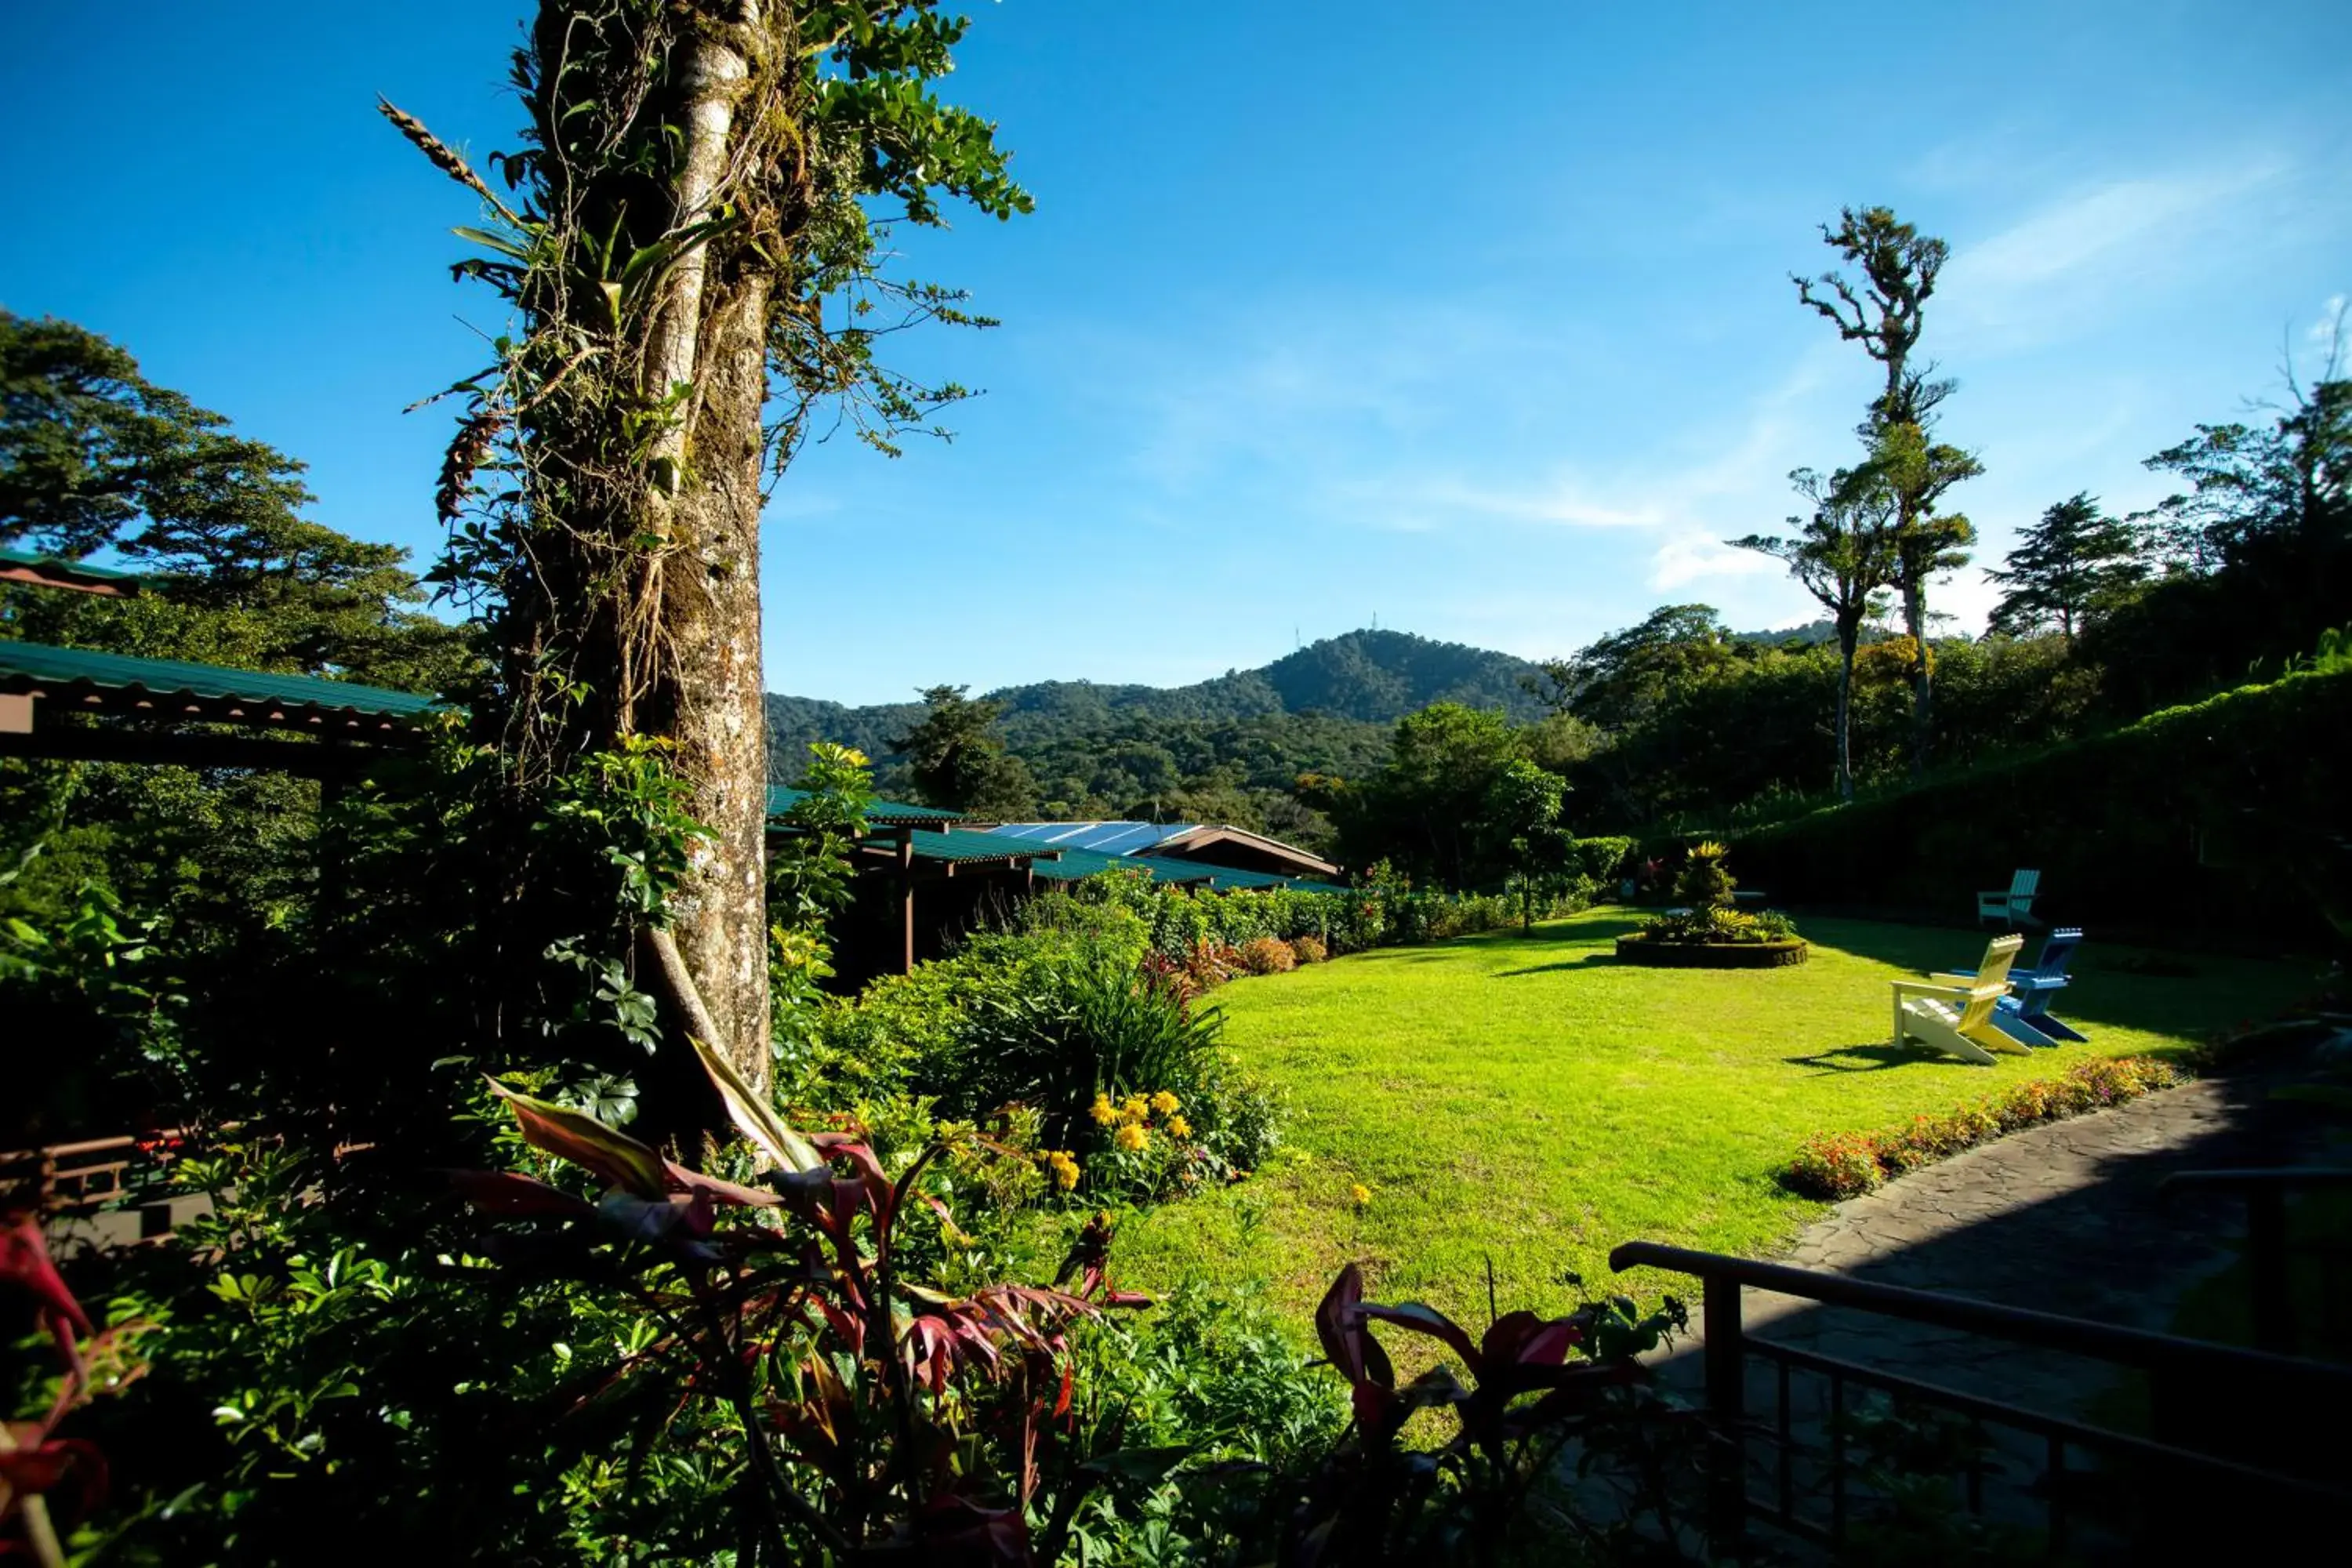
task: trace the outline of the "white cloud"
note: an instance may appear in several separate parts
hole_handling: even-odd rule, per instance
[[[1702,579],[1776,576],[1785,570],[1780,563],[1758,552],[1735,548],[1718,538],[1696,532],[1676,534],[1661,546],[1653,556],[1649,585],[1662,591],[1674,590]]]
[[[2190,267],[2214,267],[2263,226],[2240,221],[2243,207],[2281,184],[2293,171],[2283,159],[2259,155],[2233,164],[2075,185],[1986,238],[1958,247],[1946,268],[1937,290],[1950,331],[1978,352],[2003,346],[2042,346],[2119,310],[2143,307],[2139,294],[2149,281]]]

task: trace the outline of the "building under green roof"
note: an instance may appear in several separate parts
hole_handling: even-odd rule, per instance
[[[263,672],[0,639],[0,755],[276,771],[321,778],[349,776],[364,767],[371,749],[344,742],[413,743],[419,726],[443,706],[431,697],[310,676]],[[285,740],[187,728],[189,722],[310,737],[334,745],[288,744]],[[100,715],[135,722],[98,726],[57,721],[68,714]]]
[[[58,555],[0,547],[0,582],[19,582],[37,586],[66,589],[110,596],[131,596],[140,593],[150,580],[138,573],[101,566]]]

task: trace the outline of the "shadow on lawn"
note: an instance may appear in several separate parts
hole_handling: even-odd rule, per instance
[[[1787,1064],[1817,1068],[1822,1074],[1842,1074],[1874,1071],[1907,1066],[1935,1065],[1935,1059],[1917,1048],[1896,1047],[1885,1041],[1832,1047],[1813,1054],[1781,1058]]]
[[[2186,976],[2177,957],[2157,954],[2153,963],[2140,949],[2100,943],[2094,930],[2075,957],[2073,984],[2052,1009],[2094,1032],[2101,1024],[2190,1038],[2233,1023],[2267,1017],[2309,985],[2308,968],[2286,962],[2199,953]],[[1801,921],[1803,933],[1818,946],[1922,973],[1978,965],[1991,932],[1921,927],[1853,919],[1818,919]],[[2020,961],[2030,963],[2040,950],[2040,937],[2030,936]]]
[[[1589,952],[1576,958],[1503,971],[1495,972],[1489,978],[1505,978],[1532,975],[1606,965],[1614,965],[1622,962],[1612,951],[1601,950]]]

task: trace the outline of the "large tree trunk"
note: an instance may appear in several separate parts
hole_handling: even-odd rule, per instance
[[[677,744],[677,763],[693,786],[692,813],[714,836],[697,848],[688,878],[673,900],[673,930],[703,1002],[726,1038],[710,1042],[756,1089],[765,1090],[770,1068],[765,902],[766,744],[759,573],[759,538],[769,270],[730,246],[715,268],[712,246],[699,245],[681,258],[648,342],[640,391],[653,398],[679,384],[693,387],[685,416],[656,443],[656,459],[677,477],[673,492],[649,491],[650,531],[667,541],[659,584],[656,647],[665,653],[646,717]],[[761,26],[758,4],[742,3],[740,26],[689,33],[680,70],[688,132],[670,231],[682,232],[710,218],[736,141],[736,107],[751,71],[751,30]]]
[[[669,690],[655,689],[681,771],[693,786],[692,813],[715,837],[697,848],[688,876],[673,900],[673,930],[705,1004],[727,1038],[714,1042],[749,1083],[764,1089],[770,1067],[765,903],[766,743],[759,563],[765,287],[754,279],[739,279],[706,323],[697,368],[698,412],[690,431],[691,465],[670,514],[672,552],[665,563],[658,603],[661,632],[671,647]]]
[[[524,304],[556,356],[583,342],[577,376],[552,375],[522,422],[533,458],[530,572],[508,644],[509,680],[530,722],[552,726],[559,750],[606,751],[635,736],[668,742],[667,761],[689,788],[687,810],[705,829],[666,914],[692,984],[722,1037],[709,1041],[755,1089],[770,1081],[765,901],[765,742],[759,560],[768,331],[780,239],[805,217],[804,188],[776,170],[786,138],[782,73],[796,68],[788,13],[749,0],[699,0],[639,14],[545,0],[534,36],[541,79],[532,100],[549,157],[545,199],[584,260],[535,277]],[[635,294],[611,281],[632,256],[651,260]],[[546,695],[573,682],[580,700]]]

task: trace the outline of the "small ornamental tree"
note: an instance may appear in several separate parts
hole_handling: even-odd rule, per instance
[[[1501,843],[1508,868],[1507,885],[1518,902],[1523,931],[1531,931],[1536,907],[1563,886],[1570,874],[1572,835],[1559,822],[1568,785],[1565,780],[1527,759],[1515,759],[1501,771],[1489,789],[1486,805],[1488,824]]]
[[[1697,911],[1732,908],[1737,882],[1727,869],[1727,847],[1717,841],[1705,841],[1692,847],[1677,879],[1675,889],[1676,900]]]

